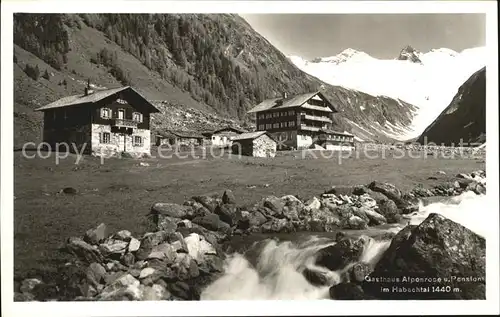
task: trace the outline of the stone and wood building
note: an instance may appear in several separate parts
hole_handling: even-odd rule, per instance
[[[117,88],[93,91],[89,82],[83,94],[74,95],[62,98],[47,105],[37,108],[36,111],[42,111],[44,115],[43,134],[43,140],[54,150],[58,144],[65,143],[72,149],[76,147],[84,153],[99,156],[103,155],[110,156],[126,153],[136,157],[144,155],[150,155],[151,140],[150,125],[150,115],[160,111],[138,92],[130,86]]]
[[[204,136],[200,134],[193,132],[188,131],[184,131],[166,130],[166,131],[158,133],[156,137],[156,145],[159,146],[163,145],[178,146],[199,146],[204,145]]]
[[[285,92],[281,98],[266,99],[247,113],[256,113],[256,123],[257,131],[267,131],[278,143],[278,150],[289,149],[305,149],[310,147],[315,144],[322,146],[322,144],[332,149],[340,148],[341,144],[343,148],[354,146],[354,137],[351,133],[334,131],[333,128],[333,115],[338,112],[329,100],[319,91],[292,96],[288,96]]]
[[[244,130],[232,127],[226,127],[221,129],[220,129],[207,134],[207,138],[208,138],[210,143],[212,146],[225,148],[226,147],[230,147],[234,138],[239,135],[246,132]]]
[[[275,157],[277,149],[277,143],[275,139],[270,134],[265,131],[259,131],[253,132],[243,133],[233,138],[231,148],[233,154],[250,156],[259,157],[271,157],[269,158]]]

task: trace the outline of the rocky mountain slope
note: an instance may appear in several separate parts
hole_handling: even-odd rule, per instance
[[[485,67],[474,73],[459,89],[457,93],[446,109],[427,127],[418,140],[419,143],[430,142],[447,145],[458,144],[462,141],[468,146],[475,146],[486,141],[486,69]]]
[[[440,113],[451,101],[459,86],[476,71],[485,65],[485,47],[467,49],[459,53],[446,48],[434,49],[427,53],[423,53],[407,44],[395,59],[377,59],[365,53],[351,49],[347,49],[335,56],[317,58],[311,61],[307,61],[297,56],[289,56],[290,60],[302,70],[330,84],[358,90],[376,96],[387,96],[391,98],[398,98],[416,106],[417,110],[409,126],[399,126],[396,138],[405,140],[418,137],[422,132]],[[366,111],[362,107],[360,111]]]
[[[133,86],[149,99],[157,101],[164,111],[155,118],[153,129],[158,130],[173,127],[188,130],[210,129],[221,124],[251,125],[254,118],[245,112],[266,98],[275,97],[285,91],[292,94],[321,89],[337,106],[340,112],[336,119],[337,129],[351,131],[361,140],[391,141],[395,131],[410,124],[415,108],[406,102],[387,97],[376,97],[355,90],[328,85],[316,78],[301,71],[238,15],[228,14],[205,15],[185,14],[16,14],[14,20],[14,92],[15,144],[39,140],[41,136],[41,114],[33,112],[34,108],[67,95],[81,93],[88,78],[99,88],[111,88],[126,84]],[[171,115],[171,108],[178,112],[195,112],[198,119],[187,121]]]

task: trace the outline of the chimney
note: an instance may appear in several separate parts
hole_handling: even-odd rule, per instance
[[[288,93],[287,92],[283,92],[282,95],[283,99],[289,98],[288,97]]]
[[[85,96],[87,96],[93,93],[94,92],[91,88],[90,83],[90,79],[88,79],[87,84],[87,86],[85,88]]]

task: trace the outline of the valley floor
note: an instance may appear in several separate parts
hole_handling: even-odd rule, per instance
[[[337,154],[322,154],[323,158],[303,157],[300,152],[284,153],[273,159],[219,155],[206,158],[150,158],[139,161],[131,159],[107,159],[102,165],[99,158],[87,157],[75,165],[76,157],[72,155],[56,164],[54,154],[46,159],[39,158],[28,159],[20,152],[14,152],[14,267],[16,276],[23,275],[32,269],[51,268],[64,258],[57,249],[71,236],[80,236],[103,221],[112,232],[126,228],[135,235],[149,230],[146,215],[154,202],[171,202],[180,203],[194,195],[221,193],[228,188],[234,192],[238,205],[249,204],[269,195],[279,196],[292,194],[304,199],[319,195],[333,185],[346,185],[367,184],[374,180],[392,183],[404,190],[408,190],[420,184],[427,188],[446,181],[459,173],[466,173],[485,168],[484,159],[446,159],[423,155],[419,158],[396,158],[391,155],[371,159],[363,155],[340,160]],[[73,187],[79,192],[74,195],[59,193],[64,187]],[[447,174],[437,174],[440,170]],[[436,178],[429,180],[430,175]]]

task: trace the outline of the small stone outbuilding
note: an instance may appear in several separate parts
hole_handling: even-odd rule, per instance
[[[233,154],[239,154],[248,156],[261,157],[275,157],[277,148],[277,143],[273,137],[265,131],[258,131],[256,132],[243,133],[233,138],[232,142],[233,141],[231,149]]]

